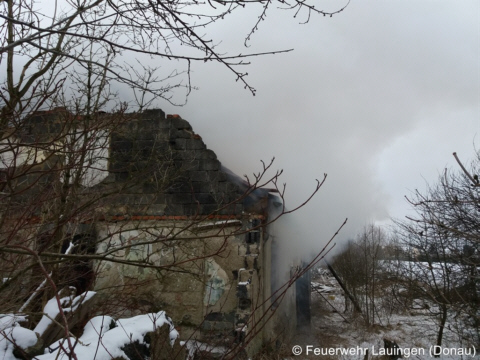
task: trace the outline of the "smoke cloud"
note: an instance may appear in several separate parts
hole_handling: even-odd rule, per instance
[[[313,17],[308,24],[298,25],[302,18],[293,19],[292,14],[273,8],[244,52],[251,52],[295,48],[293,52],[250,59],[253,64],[247,69],[249,82],[258,90],[255,98],[235,81],[234,75],[216,63],[193,64],[192,81],[200,88],[189,97],[186,107],[178,108],[157,104],[168,112],[181,114],[203,138],[207,145],[216,152],[223,164],[239,175],[250,174],[261,169],[259,159],[267,161],[275,156],[275,167],[284,169],[283,181],[287,184],[287,207],[291,208],[302,202],[314,188],[316,179],[328,174],[325,185],[310,203],[291,216],[286,223],[291,234],[286,235],[293,252],[301,249],[307,253],[321,248],[345,219],[350,219],[336,241],[353,237],[366,223],[387,223],[390,216],[402,216],[409,210],[403,197],[416,188],[422,189],[425,181],[434,182],[444,166],[454,166],[451,152],[456,151],[467,160],[473,156],[473,144],[479,129],[480,101],[480,33],[478,29],[480,6],[477,1],[414,2],[399,0],[385,1],[352,1],[344,12],[331,18]],[[234,54],[243,44],[243,38],[256,20],[257,14],[246,11],[218,25],[215,35],[223,40],[218,49]],[[333,10],[339,2],[322,2],[326,10]]]

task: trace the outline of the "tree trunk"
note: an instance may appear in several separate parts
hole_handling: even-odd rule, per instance
[[[441,346],[442,342],[444,329],[447,318],[447,306],[443,305],[442,306],[442,310],[439,329],[437,336],[437,340],[436,344],[437,346]],[[439,357],[440,356],[436,354],[435,357]]]
[[[363,313],[356,299],[348,290],[343,282],[333,268],[329,263],[325,261],[329,270],[331,273],[335,278],[345,293],[352,302],[356,311],[359,313]]]

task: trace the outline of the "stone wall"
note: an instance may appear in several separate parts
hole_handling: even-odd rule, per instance
[[[250,349],[258,348],[262,342],[263,313],[268,302],[270,281],[269,277],[269,243],[264,241],[262,233],[251,235],[247,230],[257,222],[244,219],[235,221],[229,220],[198,223],[187,231],[182,230],[192,225],[187,221],[141,221],[134,223],[103,223],[97,225],[99,236],[105,239],[100,246],[99,251],[131,245],[128,250],[120,250],[110,255],[118,259],[145,262],[166,267],[162,270],[150,269],[118,263],[103,262],[95,264],[98,274],[95,287],[104,303],[112,304],[124,297],[131,304],[130,311],[149,312],[164,309],[172,319],[183,340],[194,339],[217,345],[241,344],[251,330],[260,333],[249,345]]]
[[[276,308],[271,308],[271,241],[262,223],[268,219],[268,210],[273,201],[278,201],[268,190],[258,189],[243,197],[248,188],[245,182],[220,164],[215,153],[207,148],[199,135],[195,133],[189,123],[177,115],[166,116],[161,110],[150,110],[132,116],[131,120],[115,128],[111,135],[109,177],[102,186],[126,184],[114,202],[109,202],[110,212],[128,215],[114,217],[115,222],[100,223],[97,230],[105,248],[115,248],[128,243],[136,245],[128,251],[115,253],[121,259],[147,259],[153,264],[165,266],[161,271],[112,263],[101,264],[96,286],[108,298],[112,288],[137,287],[138,282],[144,284],[136,290],[122,292],[129,295],[133,310],[142,305],[149,312],[164,309],[171,316],[183,339],[196,339],[218,345],[240,345],[246,340],[248,352],[253,354],[267,338],[277,338],[280,326],[291,327],[292,322],[286,323],[273,319],[270,326],[266,326],[266,319],[275,315]],[[289,308],[282,308],[282,314],[288,313]]]
[[[242,195],[239,186],[228,179],[227,173],[223,171],[215,153],[207,148],[201,137],[194,133],[189,123],[177,115],[165,116],[162,110],[149,110],[131,117],[132,119],[117,127],[111,134],[111,149],[109,170],[116,182],[134,181],[119,201],[123,201],[144,215],[205,215],[214,213],[218,214],[241,215],[244,209],[242,202],[236,201]]]

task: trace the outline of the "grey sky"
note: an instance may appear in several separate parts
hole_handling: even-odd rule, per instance
[[[313,16],[308,24],[299,25],[306,17],[292,18],[293,13],[272,8],[245,49],[242,42],[260,14],[249,7],[212,26],[207,35],[221,41],[218,51],[232,54],[295,48],[294,52],[251,59],[248,80],[258,90],[255,98],[236,81],[234,75],[220,65],[211,63],[193,63],[192,80],[200,89],[192,93],[185,107],[174,107],[164,102],[153,104],[169,113],[177,113],[187,119],[224,164],[239,175],[250,174],[260,170],[260,159],[267,161],[276,156],[275,167],[284,169],[283,181],[287,183],[287,206],[292,207],[302,201],[313,190],[316,179],[328,174],[326,185],[309,204],[285,222],[292,232],[293,244],[308,250],[325,243],[347,216],[350,220],[338,240],[352,237],[368,222],[386,223],[389,216],[402,217],[409,208],[403,197],[415,189],[424,189],[425,181],[434,182],[445,166],[455,167],[452,152],[456,150],[466,163],[474,156],[474,142],[479,146],[480,128],[480,3],[476,0],[449,1],[377,0],[352,0],[345,11],[333,17]],[[318,0],[318,6],[331,11],[343,6],[346,2],[335,0]],[[131,93],[120,89],[119,101],[132,101]],[[160,62],[166,70],[176,66],[175,62]],[[52,5],[45,3],[45,12]]]
[[[239,174],[249,174],[259,169],[259,160],[276,156],[276,168],[284,168],[288,197],[291,206],[305,197],[314,185],[314,179],[328,173],[327,183],[315,199],[290,220],[308,230],[300,236],[312,243],[320,243],[331,235],[344,218],[349,217],[349,224],[338,239],[353,236],[365,224],[372,221],[385,222],[390,215],[400,217],[407,212],[408,206],[402,197],[416,188],[423,189],[426,181],[433,182],[445,166],[454,166],[452,152],[456,150],[466,162],[474,156],[473,143],[480,144],[480,3],[476,1],[353,1],[343,13],[332,17],[313,17],[310,23],[301,26],[288,12],[272,11],[252,40],[250,49],[241,49],[242,38],[256,17],[250,13],[224,22],[217,27],[217,36],[224,39],[220,47],[233,53],[235,48],[243,52],[296,48],[292,53],[253,59],[248,71],[250,82],[259,90],[254,98],[223,68],[210,64],[194,65],[193,81],[201,89],[192,94],[186,106],[179,108],[158,104],[170,113],[178,113],[191,122],[194,129],[217,154],[225,165]],[[330,9],[338,2],[329,2]]]

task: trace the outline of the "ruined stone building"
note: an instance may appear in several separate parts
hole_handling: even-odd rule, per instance
[[[40,238],[48,236],[62,239],[63,253],[70,242],[78,244],[73,253],[88,254],[65,272],[65,283],[72,284],[80,291],[95,289],[103,307],[111,311],[146,312],[165,310],[172,319],[184,340],[195,340],[228,347],[244,348],[250,355],[266,343],[277,343],[294,332],[301,310],[295,297],[295,286],[291,286],[286,293],[275,276],[275,244],[268,225],[282,209],[282,201],[274,188],[256,188],[224,167],[187,121],[176,115],[167,116],[160,110],[148,110],[138,114],[126,114],[121,122],[111,122],[111,114],[98,114],[105,129],[97,132],[89,143],[97,157],[84,155],[76,164],[90,163],[90,183],[74,179],[76,166],[50,173],[38,181],[44,194],[57,192],[77,181],[79,187],[53,205],[42,202],[32,211],[38,219],[34,237],[36,246],[41,246]],[[63,132],[56,112],[38,114],[27,122],[29,126],[16,136],[31,147],[46,137],[55,141],[34,152],[33,159],[23,161],[31,168],[54,169],[68,160],[69,152],[55,153],[55,146],[61,148],[62,137],[54,135]],[[70,200],[75,211],[61,207]],[[35,182],[24,175],[22,183]],[[53,215],[56,208],[62,208],[58,215]],[[53,185],[61,175],[64,179]],[[62,231],[57,231],[60,223]]]

